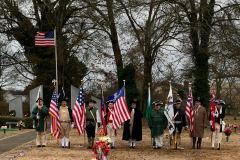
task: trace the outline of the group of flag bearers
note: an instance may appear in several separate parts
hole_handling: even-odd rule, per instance
[[[112,144],[112,148],[115,148],[115,143],[116,131],[124,121],[123,140],[129,141],[129,148],[136,148],[136,142],[142,140],[142,122],[141,120],[143,116],[139,108],[138,100],[134,99],[127,111],[124,100],[120,98],[119,102],[116,102],[116,100],[110,99],[106,102],[107,108],[105,112],[100,112],[96,107],[96,101],[90,100],[86,108],[80,93],[76,101],[76,106],[72,112],[71,108],[67,106],[67,99],[62,99],[60,107],[57,104],[57,95],[53,95],[49,111],[52,115],[51,122],[52,122],[51,131],[54,136],[61,139],[61,147],[66,148],[70,148],[69,134],[74,122],[80,135],[86,129],[88,140],[88,148],[92,147],[94,142],[97,129],[102,126],[107,136],[111,138]],[[194,106],[193,103],[191,91],[189,89],[189,93],[186,110],[180,108],[181,104],[181,100],[178,98],[173,106],[173,99],[169,93],[168,99],[172,99],[172,101],[167,101],[165,107],[161,101],[155,101],[152,108],[150,110],[150,99],[148,99],[148,109],[149,111],[146,116],[151,132],[151,136],[153,140],[153,148],[157,149],[163,147],[163,139],[164,131],[168,126],[170,137],[170,144],[172,148],[179,149],[184,149],[178,145],[181,143],[181,137],[182,129],[188,126],[190,134],[192,138],[192,149],[198,148],[200,150],[204,133],[204,128],[207,127],[207,114],[206,109],[202,106],[201,99],[197,98]],[[213,93],[209,118],[212,133],[211,140],[212,148],[214,148],[216,143],[219,150],[220,149],[222,137],[222,133],[224,130],[225,102],[221,100],[215,102],[215,97]],[[37,133],[36,144],[39,147],[46,147],[46,119],[48,115],[48,108],[43,103],[42,99],[38,97],[36,106],[32,112],[32,116]],[[56,66],[57,69],[57,50],[56,32],[37,32],[35,39],[35,45],[39,47],[55,46]],[[121,106],[124,109],[115,109],[113,108]],[[171,94],[171,83],[170,85],[170,92]],[[56,71],[56,80],[57,78],[57,70]],[[150,94],[150,86],[149,88],[149,96]]]
[[[211,140],[212,149],[216,146],[220,150],[222,137],[222,133],[224,130],[225,102],[222,100],[217,100],[213,97],[211,101],[211,106],[210,113],[208,116],[206,110],[202,105],[201,99],[199,97],[195,99],[190,112],[185,111],[181,106],[182,100],[177,98],[172,106],[172,116],[170,121],[168,117],[170,112],[166,112],[168,104],[172,102],[167,101],[165,105],[162,101],[156,101],[152,103],[152,107],[147,116],[148,124],[151,131],[152,143],[154,149],[159,149],[163,147],[164,132],[168,127],[169,131],[170,147],[174,149],[185,149],[181,147],[181,135],[183,128],[187,129],[189,128],[190,137],[192,138],[192,148],[201,149],[202,143],[202,139],[204,135],[204,130],[207,126],[209,121],[212,133]],[[92,148],[94,144],[96,134],[99,128],[103,128],[106,134],[111,140],[111,148],[116,148],[116,133],[118,128],[114,127],[116,119],[116,111],[114,111],[116,100],[110,97],[106,103],[105,111],[100,111],[96,105],[96,101],[92,100],[92,99],[88,101],[84,114],[85,125],[85,129],[88,139],[88,149]],[[124,122],[124,127],[122,140],[126,140],[129,144],[129,148],[136,148],[137,142],[142,140],[142,121],[143,115],[139,107],[139,102],[137,99],[133,99],[129,105],[127,113],[129,117]],[[58,108],[60,135],[59,134],[60,142],[60,146],[63,148],[70,148],[70,144],[69,135],[70,131],[74,126],[74,120],[71,107],[67,106],[67,99],[65,98],[61,100],[61,104]],[[42,98],[37,98],[36,105],[32,112],[32,117],[34,121],[37,134],[36,141],[37,147],[46,147],[46,119],[49,113],[48,108],[43,103]],[[191,113],[191,117],[189,117],[188,113]]]

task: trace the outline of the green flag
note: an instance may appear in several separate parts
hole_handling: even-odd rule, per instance
[[[150,120],[150,116],[152,108],[151,103],[152,99],[151,101],[151,95],[150,84],[148,87],[148,98],[147,105],[146,114],[146,118],[148,122],[149,128],[151,123]]]

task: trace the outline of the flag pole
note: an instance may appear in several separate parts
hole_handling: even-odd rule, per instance
[[[169,134],[169,141],[170,149],[173,143],[173,135],[170,134],[170,131]],[[167,109],[170,102],[170,99],[168,98],[170,98],[168,94],[167,100],[167,104],[165,105],[165,109]],[[169,80],[169,86],[171,90],[171,80]],[[174,137],[175,139],[176,141],[176,137]],[[169,123],[169,122],[168,121],[168,123]],[[174,136],[175,136],[175,135],[174,134]],[[174,143],[175,143],[175,142],[174,141]]]
[[[86,129],[85,127],[83,133],[84,131],[84,142],[83,146],[86,146]],[[81,82],[80,89],[82,88],[83,90],[83,86],[84,82],[82,78]]]
[[[151,104],[151,83],[150,82],[148,83],[148,102],[147,102],[148,104],[147,104],[147,111],[146,112],[149,112],[148,110],[149,110],[149,108]],[[154,142],[154,138],[150,135],[151,136],[151,145],[153,145]],[[148,114],[148,113],[147,113]],[[146,118],[147,118],[147,117]],[[150,134],[151,134],[151,133]]]
[[[106,123],[104,118],[106,113],[106,107],[104,103],[104,99],[103,88],[103,84],[101,84],[101,97],[102,101],[100,102],[103,104],[101,104],[99,113],[101,114],[100,117],[101,119],[104,132],[104,136],[105,135],[107,134]],[[101,108],[104,107],[104,109]]]
[[[55,48],[55,58],[56,64],[55,62],[56,67],[55,65],[56,73],[56,91],[58,96],[58,65],[57,61],[58,63],[57,49],[57,40],[56,27],[54,30],[54,40],[55,46],[54,44]]]
[[[124,96],[126,100],[126,89],[125,84],[126,86],[126,81],[124,79],[123,82],[124,92]]]

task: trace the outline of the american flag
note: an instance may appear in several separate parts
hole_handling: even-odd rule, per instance
[[[189,93],[187,101],[187,105],[185,109],[185,112],[188,119],[190,132],[194,131],[193,130],[193,124],[194,120],[193,111],[193,99],[191,86],[189,86]]]
[[[212,89],[211,94],[212,98],[211,96],[211,105],[210,112],[211,126],[212,129],[215,130],[215,116],[214,115],[216,111],[215,97],[216,93],[215,95],[215,91],[216,90]]]
[[[113,129],[118,129],[121,125],[124,122],[130,119],[130,115],[126,101],[124,95],[124,87],[120,89],[112,96],[114,96],[114,100],[115,104],[114,102],[113,115]]]
[[[57,104],[57,93],[56,89],[53,93],[50,104],[49,112],[51,115],[51,133],[55,138],[59,138],[60,136],[60,128],[59,113],[58,114],[59,110],[57,106],[58,102]]]
[[[80,90],[78,96],[74,105],[73,112],[72,114],[74,119],[75,124],[79,134],[82,134],[84,131],[86,124],[86,111],[84,97],[84,93],[83,88],[80,88]]]
[[[35,46],[53,46],[55,45],[54,32],[52,31],[48,31],[50,32],[37,32],[37,34],[35,36]]]

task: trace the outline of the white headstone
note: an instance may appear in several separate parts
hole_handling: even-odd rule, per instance
[[[71,85],[71,108],[73,108],[75,102],[79,92],[79,88],[75,87],[76,86]]]
[[[29,94],[31,95],[29,95],[30,109],[30,113],[31,113],[36,103],[36,101],[40,95],[41,99],[43,96],[43,86],[41,85],[31,90]]]
[[[16,111],[16,117],[21,118],[23,118],[23,109],[22,100],[22,96],[17,96],[17,97],[9,101],[9,111],[14,110]]]

